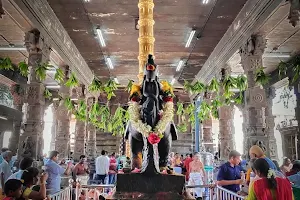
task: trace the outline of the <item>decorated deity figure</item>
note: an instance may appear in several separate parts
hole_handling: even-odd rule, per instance
[[[130,94],[130,101],[128,111],[129,111],[130,119],[126,129],[125,138],[129,139],[131,147],[132,163],[132,169],[141,169],[141,173],[151,174],[158,173],[166,168],[172,141],[177,139],[177,131],[173,121],[174,110],[173,99],[173,91],[171,85],[165,81],[159,82],[157,75],[157,67],[153,59],[152,55],[149,55],[147,65],[146,63],[143,82],[141,86],[137,85],[132,86]]]

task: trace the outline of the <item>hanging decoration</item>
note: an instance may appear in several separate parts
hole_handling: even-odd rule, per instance
[[[23,61],[18,64],[18,65],[20,73],[22,76],[27,77],[29,73],[29,68],[28,64],[24,61]]]

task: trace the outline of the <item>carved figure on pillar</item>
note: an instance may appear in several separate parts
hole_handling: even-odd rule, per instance
[[[94,158],[96,155],[96,130],[95,126],[88,122],[87,125],[87,146],[86,153],[90,158]],[[91,108],[95,100],[95,98],[93,97],[89,97],[87,100],[88,111],[90,111]]]
[[[300,1],[298,0],[289,0],[290,4],[290,10],[288,18],[290,23],[295,27],[298,24],[300,16]]]
[[[35,70],[38,65],[43,62],[48,62],[50,53],[49,48],[45,42],[45,38],[42,38],[39,31],[37,29],[33,29],[25,34],[25,45],[29,54],[28,61],[30,72],[28,78],[28,84],[26,88],[25,96],[27,107],[23,123],[24,127],[24,131],[21,141],[24,141],[27,137],[31,138],[33,146],[32,153],[32,157],[35,159],[41,159],[42,157],[41,151],[34,147],[39,144],[44,143],[39,140],[43,140],[42,134],[44,125],[43,119],[44,115],[45,105],[44,90],[45,90],[44,86],[41,81],[37,79],[36,75]]]
[[[262,56],[264,52],[266,45],[266,40],[261,36],[257,35],[253,35],[240,50],[241,59],[241,63],[244,70],[247,76],[248,87],[245,93],[245,107],[244,112],[246,112],[246,116],[244,117],[245,123],[245,131],[246,131],[244,139],[245,140],[244,153],[248,152],[249,148],[259,142],[265,145],[266,153],[269,153],[269,141],[268,133],[266,130],[266,120],[265,109],[267,105],[266,100],[266,93],[264,89],[255,82],[255,71],[259,68],[263,66],[262,60]]]

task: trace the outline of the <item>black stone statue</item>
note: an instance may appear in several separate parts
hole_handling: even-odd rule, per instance
[[[153,145],[149,143],[149,141],[146,142],[143,138],[142,134],[136,130],[134,126],[129,122],[126,129],[125,138],[129,139],[131,147],[132,163],[132,169],[136,168],[141,169],[141,172],[147,174],[155,174],[166,168],[169,154],[171,146],[172,140],[177,140],[177,132],[174,123],[170,122],[167,126],[163,134],[163,137],[158,144],[158,150],[159,160],[155,160],[154,156],[154,152]],[[163,101],[164,94],[160,87],[157,75],[157,67],[153,59],[152,55],[149,55],[144,77],[143,82],[141,88],[141,94],[140,105],[142,106],[141,111],[141,120],[145,123],[149,125],[154,129],[157,124],[159,120],[159,114],[162,109]],[[156,164],[155,162],[160,162]],[[159,164],[159,168],[157,167]]]

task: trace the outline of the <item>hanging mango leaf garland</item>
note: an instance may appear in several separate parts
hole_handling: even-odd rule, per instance
[[[247,77],[243,75],[239,75],[235,80],[236,86],[236,88],[240,90],[240,92],[245,91],[247,89],[248,85],[247,81]]]
[[[97,128],[98,128],[105,131],[107,130],[107,124],[110,120],[110,111],[107,105],[102,105],[100,106],[100,110],[101,116],[100,114],[99,120],[97,124]]]
[[[292,83],[294,83],[299,79],[300,71],[300,65],[298,64],[297,64],[293,66],[294,76],[292,80]]]
[[[183,103],[179,102],[177,102],[177,109],[176,113],[179,117],[183,115],[184,113],[184,108]]]
[[[71,97],[67,97],[66,99],[65,97],[64,104],[67,108],[69,111],[73,111],[75,108],[73,103],[70,98]]]
[[[41,81],[44,81],[46,78],[46,72],[49,68],[49,67],[48,63],[39,63],[35,70],[36,76],[37,79]]]
[[[92,82],[88,87],[88,90],[91,92],[99,92],[103,91],[103,86],[102,82],[97,78],[95,76]]]
[[[206,90],[206,86],[202,83],[198,81],[192,86],[192,92],[195,93],[200,93],[205,91]]]
[[[217,119],[219,118],[219,108],[223,105],[220,99],[220,97],[217,97],[212,101],[211,106],[211,113],[214,118]]]
[[[256,68],[255,75],[255,82],[261,85],[262,86],[268,83],[270,78],[270,76],[266,74],[265,75],[264,69],[265,68],[261,67],[257,69]]]
[[[27,77],[29,73],[29,65],[24,61],[23,61],[18,64],[18,65],[20,73],[22,76]]]
[[[118,85],[114,80],[110,79],[105,85],[104,87],[104,91],[107,95],[107,99],[108,101],[111,100],[112,97],[116,96],[114,92],[116,89],[117,91]]]
[[[78,105],[77,109],[74,113],[74,114],[76,118],[77,119],[82,121],[86,121],[87,113],[87,106],[84,100],[80,100],[79,104]]]
[[[278,66],[278,74],[280,81],[287,73],[287,67],[288,67],[286,62],[281,61]]]
[[[183,123],[176,126],[176,127],[179,133],[186,133],[187,131],[187,124],[185,123]]]
[[[44,97],[47,99],[51,99],[52,95],[52,93],[47,89],[45,89],[44,93]]]
[[[243,92],[240,91],[239,95],[234,99],[234,102],[237,104],[242,104],[243,102],[244,97],[243,96]]]
[[[100,112],[100,106],[98,102],[95,102],[92,106],[90,111],[89,114],[89,118],[92,124],[96,124],[98,121],[98,117],[99,117],[101,113]]]
[[[67,87],[74,87],[79,86],[79,82],[74,73],[71,73],[70,77],[69,78],[65,84]]]
[[[219,84],[218,80],[214,77],[211,81],[207,88],[208,90],[214,92],[218,92],[219,90]]]
[[[184,83],[184,90],[187,92],[192,92],[193,85],[189,82],[185,80]]]
[[[134,82],[133,80],[129,80],[129,81],[126,88],[125,87],[125,91],[130,92]]]
[[[0,70],[4,69],[5,70],[10,70],[14,71],[14,67],[13,67],[11,59],[8,57],[7,57],[3,59],[1,57],[0,62]]]
[[[184,112],[184,107],[182,102],[177,102],[177,109],[176,113],[179,119],[180,117],[181,119],[181,123],[177,125],[177,129],[182,133],[187,131],[187,125]]]
[[[206,101],[202,101],[200,107],[200,109],[198,113],[198,118],[202,121],[207,119],[211,117],[210,116],[211,107]]]
[[[57,67],[56,72],[54,76],[54,80],[58,81],[59,83],[63,83],[64,81],[65,75],[63,71],[61,70],[63,69],[58,68]]]
[[[125,131],[125,122],[126,124],[125,118],[126,110],[119,106],[116,110],[114,115],[112,119],[113,122],[112,127],[112,132],[114,136],[117,135],[122,135]]]
[[[189,116],[189,120],[187,121],[191,122],[192,126],[196,125],[195,124],[195,113],[194,115],[195,110],[195,106],[194,104],[190,104],[186,107],[185,112],[185,114]]]

